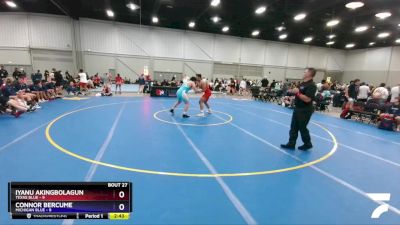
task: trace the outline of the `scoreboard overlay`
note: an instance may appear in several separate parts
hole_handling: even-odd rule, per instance
[[[132,182],[9,182],[8,187],[8,211],[13,219],[128,219],[132,210]]]

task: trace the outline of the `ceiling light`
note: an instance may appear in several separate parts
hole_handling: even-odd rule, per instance
[[[375,14],[375,16],[382,20],[388,18],[386,17],[390,17],[392,14],[389,12],[383,12]]]
[[[354,43],[350,43],[345,46],[347,48],[351,48],[355,47],[355,44]]]
[[[329,39],[332,39],[336,37],[336,35],[335,34],[332,34],[327,36]]]
[[[286,39],[288,35],[286,34],[281,34],[279,37],[279,39],[284,40],[282,39]]]
[[[329,27],[332,27],[338,25],[340,21],[336,19],[328,21],[326,25]]]
[[[361,32],[365,31],[370,27],[366,26],[360,26],[356,28],[355,31],[356,32]]]
[[[313,39],[313,37],[309,36],[311,37],[307,37],[304,39],[304,43],[305,41],[307,43],[312,41]]]
[[[265,12],[266,11],[266,7],[265,6],[261,6],[257,8],[255,12],[257,14],[261,14]]]
[[[211,2],[211,6],[215,7],[219,5],[220,4],[220,0],[212,0]]]
[[[395,43],[400,44],[400,39],[396,39],[395,42]]]
[[[211,18],[214,23],[217,23],[222,19],[217,16],[215,16]]]
[[[110,17],[114,17],[114,12],[111,10],[106,10],[107,15]]]
[[[8,6],[12,8],[16,8],[17,6],[15,2],[11,1],[5,1],[5,2]]]
[[[391,35],[389,34],[391,33],[385,32],[383,32],[377,35],[379,36],[376,37],[381,38],[385,38]]]
[[[331,42],[327,42],[326,45],[332,45],[336,43],[333,41],[329,41]]]
[[[133,3],[129,3],[128,5],[127,3],[127,7],[130,9],[134,11],[135,10],[139,9],[140,7],[137,5]]]
[[[229,31],[230,28],[228,26],[224,26],[222,29],[223,32],[225,32]]]
[[[306,16],[306,14],[304,13],[299,13],[301,14],[297,14],[294,18],[294,20],[298,21],[303,20]]]
[[[345,5],[347,9],[348,8],[353,9],[353,10],[364,6],[364,3],[362,2],[352,2],[348,3]]]
[[[154,17],[156,16],[152,17],[152,22],[154,23],[158,23],[159,21],[158,17]]]
[[[285,27],[284,26],[280,26],[275,28],[277,31],[281,31],[285,30]]]
[[[191,21],[190,23],[189,21],[189,27],[191,28],[195,27],[195,22]]]
[[[259,30],[256,30],[252,32],[252,36],[258,36],[260,32]]]
[[[369,46],[374,46],[375,44],[375,42],[371,42],[370,41]]]

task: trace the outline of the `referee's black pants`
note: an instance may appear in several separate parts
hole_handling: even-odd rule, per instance
[[[310,136],[309,131],[307,128],[307,126],[309,122],[313,112],[313,109],[309,108],[305,108],[307,109],[294,109],[293,116],[292,114],[291,128],[289,134],[290,135],[289,140],[289,144],[291,145],[295,145],[298,137],[298,132],[300,131],[301,136],[302,140],[305,145],[312,145]]]

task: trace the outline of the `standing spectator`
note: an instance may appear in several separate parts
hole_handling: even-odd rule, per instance
[[[353,102],[357,100],[358,93],[358,89],[360,82],[360,80],[358,79],[354,79],[356,80],[352,81],[348,88],[347,93],[347,97],[349,98],[349,102]]]
[[[69,84],[71,82],[75,83],[75,81],[72,75],[71,76],[67,70],[65,73],[66,79]]]
[[[145,81],[144,75],[142,74],[141,74],[138,81],[139,83],[139,93],[143,93],[144,87],[146,82]]]
[[[271,90],[275,89],[276,82],[274,79],[271,84],[270,89]]]
[[[17,67],[16,69],[15,67],[15,69],[12,75],[14,79],[14,80],[18,80],[20,76],[21,73],[20,72]]]
[[[247,83],[245,79],[244,79],[242,80],[241,81],[239,87],[239,95],[243,95],[243,92],[247,90]]]
[[[0,81],[1,83],[3,79],[7,78],[8,74],[7,70],[4,69],[4,66],[0,66]]]
[[[42,82],[40,81],[44,78],[43,77],[40,71],[41,70],[37,70],[37,72],[31,75],[31,78],[34,85],[35,83],[35,85],[40,82]]]
[[[261,86],[265,88],[267,88],[269,83],[268,79],[266,78],[268,77],[264,77],[261,81]]]
[[[231,77],[229,85],[230,89],[229,88],[229,93],[233,95],[233,93],[234,95],[236,91],[236,87],[235,80],[232,78]]]
[[[397,102],[396,98],[400,98],[400,83],[396,86],[392,87],[391,92],[391,98],[390,102],[393,103]]]
[[[363,82],[359,88],[357,99],[358,101],[367,102],[368,96],[369,98],[370,90],[369,86],[364,83],[366,82]]]
[[[19,79],[20,78],[25,79],[27,75],[26,74],[26,73],[23,68],[21,68],[20,75]]]
[[[45,81],[49,82],[53,81],[55,78],[56,69],[54,67],[51,72],[50,72],[47,80]]]
[[[63,77],[61,73],[61,71],[56,71],[55,69],[54,74],[55,85],[58,89],[59,88],[63,85]]]
[[[47,70],[45,70],[44,75],[44,79],[47,81],[50,75],[49,71]]]
[[[121,88],[123,81],[122,76],[121,78],[120,74],[117,74],[116,78],[115,79],[115,83],[116,87],[115,94],[117,94],[118,88],[119,86],[119,94],[123,93],[122,92]]]
[[[64,79],[62,74],[60,70],[59,70],[55,72],[55,87],[57,88],[55,88],[57,96],[62,95],[63,91],[64,83]]]
[[[78,76],[79,74],[80,84],[79,82],[80,88],[80,93],[84,94],[84,91],[85,93],[88,89],[87,88],[88,79],[87,81],[87,75],[84,71],[83,73],[83,69],[81,69],[80,68]]]

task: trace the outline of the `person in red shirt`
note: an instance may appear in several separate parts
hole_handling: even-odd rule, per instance
[[[199,102],[200,108],[200,112],[199,116],[205,116],[204,111],[204,105],[207,107],[209,115],[212,112],[210,107],[208,103],[208,101],[211,95],[212,95],[212,91],[207,79],[202,79],[202,75],[201,74],[197,74],[197,79],[200,87],[204,93]]]
[[[101,80],[99,76],[98,77],[98,73],[97,72],[93,78],[94,87],[100,87]]]
[[[120,92],[119,90],[120,95],[122,91],[121,92],[121,88],[123,81],[122,76],[121,78],[120,74],[117,74],[116,79],[115,77],[115,81],[116,87],[115,94],[117,94],[118,88],[119,87]]]

